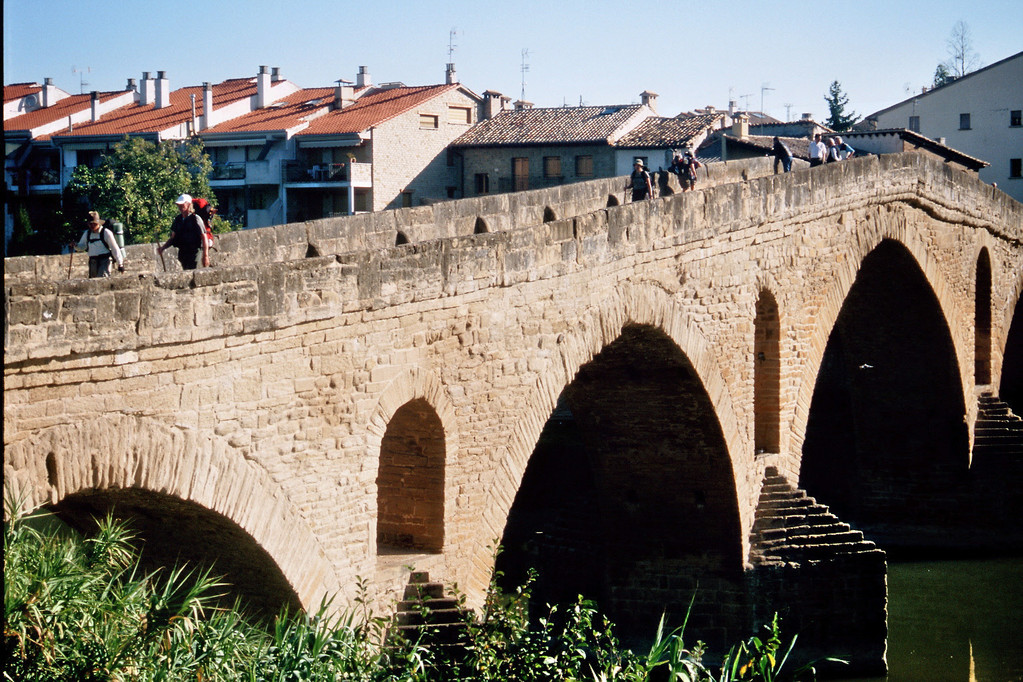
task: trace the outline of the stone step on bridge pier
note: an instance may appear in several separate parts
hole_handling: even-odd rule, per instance
[[[28,508],[47,507],[78,528],[111,506],[134,519],[152,562],[213,561],[254,607],[316,606],[325,593],[352,599],[361,576],[380,605],[399,598],[413,568],[460,590],[478,606],[494,568],[496,542],[506,547],[497,561],[509,577],[533,564],[541,572],[536,594],[558,600],[580,592],[597,600],[630,642],[651,636],[662,611],[679,619],[696,591],[690,630],[717,650],[746,635],[773,611],[787,611],[800,629],[800,654],[847,656],[862,670],[883,669],[885,645],[884,551],[1020,548],[1020,465],[1008,456],[979,463],[972,446],[980,394],[992,394],[1011,406],[1023,396],[1020,297],[1023,286],[1023,206],[968,174],[914,153],[860,159],[774,176],[760,160],[712,169],[718,181],[697,191],[617,206],[609,200],[622,178],[231,235],[215,269],[154,273],[151,260],[132,258],[134,274],[105,280],[62,279],[46,261],[5,261],[4,489]],[[842,539],[764,557],[765,483],[799,490],[827,508]],[[876,543],[878,550],[850,552],[848,542]]]

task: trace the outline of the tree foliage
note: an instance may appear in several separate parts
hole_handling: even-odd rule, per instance
[[[832,82],[825,98],[829,108],[829,116],[825,123],[833,130],[838,131],[845,131],[852,127],[859,119],[858,115],[854,112],[846,113],[846,107],[849,101],[848,96],[843,92],[839,82],[837,80]]]
[[[169,235],[170,225],[177,212],[174,202],[177,196],[183,193],[214,199],[209,180],[212,164],[200,141],[164,141],[157,143],[133,136],[120,141],[96,168],[77,165],[65,190],[64,209],[67,222],[80,224],[88,210],[97,210],[103,218],[118,220],[125,225],[126,243],[151,243]]]
[[[949,70],[948,66],[944,63],[940,63],[936,68],[932,85],[935,88],[945,85],[955,80],[955,78]]]

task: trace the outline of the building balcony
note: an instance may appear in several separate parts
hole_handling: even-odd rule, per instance
[[[293,184],[313,184],[317,185],[342,184],[360,187],[372,187],[372,164],[351,162],[343,163],[310,163],[298,161],[282,161],[282,174],[286,183]]]
[[[214,165],[209,177],[210,181],[229,180],[245,180],[247,168],[245,163],[227,163]]]

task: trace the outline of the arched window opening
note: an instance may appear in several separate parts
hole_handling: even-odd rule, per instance
[[[427,401],[417,398],[400,407],[390,421],[382,440],[377,485],[377,552],[440,552],[443,545],[444,458],[445,452],[443,427],[439,417]]]
[[[486,223],[482,217],[477,217],[474,227],[474,234],[479,234],[488,233],[489,229]]]
[[[406,235],[402,231],[398,231],[395,244],[397,246],[408,244],[411,242]]]
[[[778,308],[774,297],[768,290],[762,290],[756,308],[754,350],[754,403],[755,425],[755,450],[756,454],[767,453],[777,453],[780,449],[780,332]]]
[[[543,223],[548,223],[557,220],[556,214],[551,207],[548,206],[544,208],[543,219]]]
[[[620,206],[620,202],[615,195],[609,193],[607,200],[606,207]]]
[[[991,369],[990,365],[991,345],[991,266],[988,251],[984,247],[978,258],[976,268],[975,301],[975,381],[977,385],[991,384]]]

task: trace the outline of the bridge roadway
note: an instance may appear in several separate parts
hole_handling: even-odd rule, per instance
[[[809,644],[877,669],[884,659],[884,560],[869,547],[1000,545],[1011,528],[998,514],[1019,511],[1019,467],[997,461],[981,482],[970,448],[980,392],[1020,391],[1020,293],[1023,288],[1023,206],[972,176],[913,153],[861,159],[774,177],[763,159],[715,167],[705,188],[650,201],[617,205],[621,179],[242,233],[223,240],[217,268],[189,273],[152,271],[151,247],[134,247],[134,275],[106,280],[61,279],[51,259],[5,261],[4,490],[27,507],[48,506],[77,527],[112,506],[135,519],[152,561],[211,560],[258,606],[316,605],[326,593],[352,598],[360,575],[380,605],[399,593],[413,565],[480,602],[495,565],[493,545],[504,541],[512,573],[532,557],[550,577],[538,589],[555,596],[579,589],[596,598],[630,634],[650,633],[662,609],[679,615],[699,583],[692,631],[715,646],[748,633],[756,620],[782,604]],[[813,495],[833,517],[867,533],[867,540],[800,550],[802,558],[769,562],[754,526],[770,506],[767,478]]]

